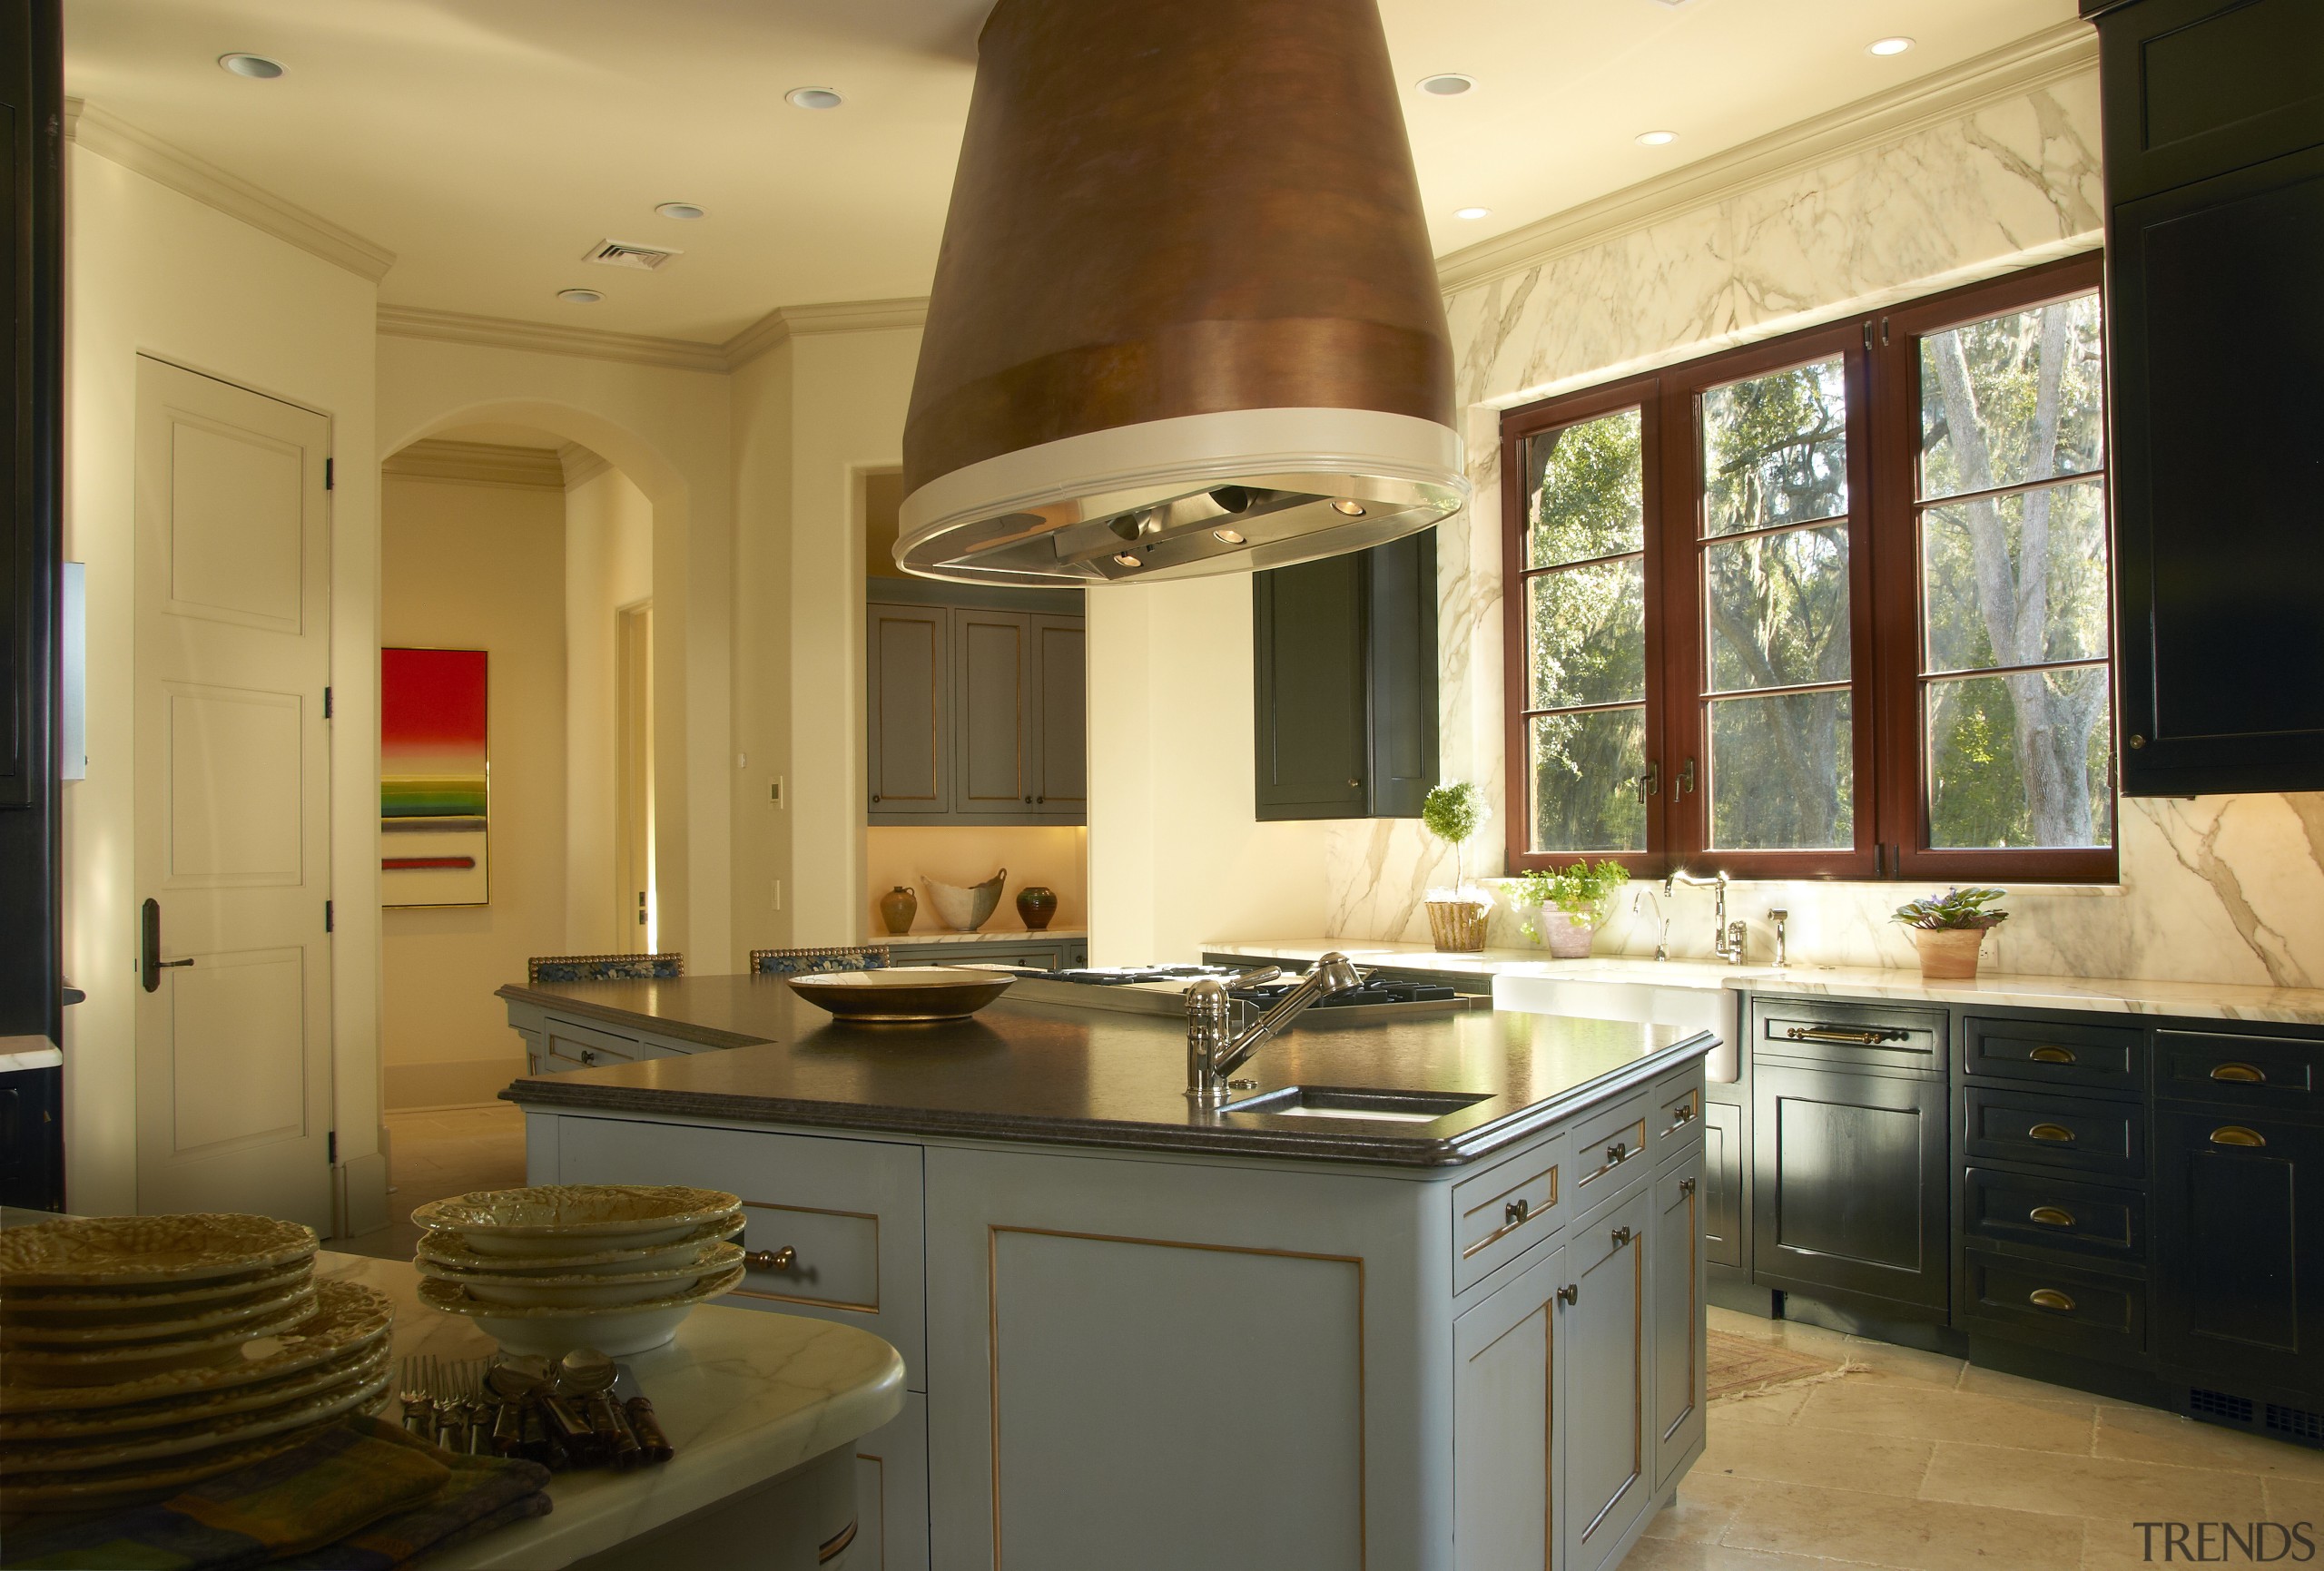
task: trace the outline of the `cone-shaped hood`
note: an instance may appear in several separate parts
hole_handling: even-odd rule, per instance
[[[1464,500],[1448,331],[1375,0],[1000,0],[989,18],[905,431],[901,565],[924,574],[1016,584],[1134,580],[1278,566],[1374,545],[1433,525]]]

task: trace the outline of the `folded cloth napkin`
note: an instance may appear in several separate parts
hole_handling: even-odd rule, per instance
[[[326,1546],[272,1562],[287,1571],[387,1571],[415,1557],[518,1521],[550,1512],[551,1501],[544,1488],[550,1475],[545,1467],[521,1459],[448,1455],[449,1477],[432,1495],[389,1515]]]
[[[442,1526],[405,1551],[404,1558],[470,1522],[543,1488],[548,1473],[537,1464],[510,1459],[458,1457],[381,1419],[355,1415],[293,1448],[196,1485],[160,1504],[11,1531],[0,1550],[0,1566],[82,1571],[234,1571],[321,1549],[366,1528],[424,1516],[438,1496],[453,1494],[468,1504],[439,1514]],[[391,1566],[395,1559],[313,1559],[301,1565]],[[488,1487],[477,1481],[479,1471],[497,1476]]]

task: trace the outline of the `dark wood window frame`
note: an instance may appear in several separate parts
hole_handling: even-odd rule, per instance
[[[1645,851],[1610,854],[1636,875],[1659,876],[1683,865],[1711,863],[1741,878],[2110,883],[2118,878],[2119,811],[2112,847],[1942,849],[1930,848],[1922,699],[1924,624],[1916,493],[1921,338],[1953,327],[2084,294],[2100,287],[2102,257],[2093,252],[1505,412],[1502,422],[1504,616],[1506,849],[1512,873],[1607,852],[1531,852],[1526,611],[1524,440],[1632,407],[1640,410],[1646,602]],[[1812,850],[1714,850],[1709,848],[1708,716],[1699,568],[1672,571],[1702,551],[1699,506],[1664,506],[1665,498],[1699,497],[1696,400],[1707,389],[1837,354],[1844,362],[1848,408],[1850,679],[1855,801],[1852,846]],[[2103,724],[2115,724],[2112,694]]]

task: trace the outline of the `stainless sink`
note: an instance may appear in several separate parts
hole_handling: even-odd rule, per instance
[[[1256,1094],[1223,1105],[1221,1112],[1409,1123],[1433,1122],[1487,1099],[1492,1094],[1479,1094],[1310,1086],[1292,1086]]]

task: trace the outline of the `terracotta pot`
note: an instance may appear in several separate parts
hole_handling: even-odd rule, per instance
[[[1974,980],[1977,976],[1980,946],[1986,931],[1981,928],[1914,929],[1909,931],[1918,951],[1922,975],[1925,980]]]
[[[908,934],[917,913],[918,900],[916,893],[908,887],[897,886],[879,900],[879,910],[887,932],[891,935]]]
[[[1577,913],[1553,909],[1543,909],[1541,919],[1549,952],[1555,958],[1585,958],[1590,954],[1597,920],[1593,913]]]
[[[1468,901],[1431,901],[1426,902],[1435,949],[1440,952],[1470,953],[1482,951],[1484,947],[1486,918],[1489,908]]]
[[[1016,908],[1029,931],[1044,931],[1056,914],[1059,905],[1059,898],[1053,890],[1044,886],[1027,886],[1019,890],[1015,898]]]

